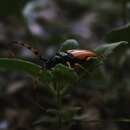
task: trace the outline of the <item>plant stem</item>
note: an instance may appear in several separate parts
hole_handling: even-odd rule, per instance
[[[62,99],[60,91],[60,87],[61,87],[59,83],[57,83],[57,98],[56,96],[57,100],[57,122],[58,130],[61,130],[62,126],[62,120],[61,109],[62,103]]]
[[[122,15],[123,25],[127,24],[127,0],[122,0],[121,5],[122,3]]]

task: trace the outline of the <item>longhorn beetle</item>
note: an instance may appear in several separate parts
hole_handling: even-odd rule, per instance
[[[43,58],[37,49],[33,48],[29,45],[22,42],[13,41],[12,43],[23,46],[24,47],[32,51],[33,54],[39,57],[39,58],[43,63],[43,68],[48,69],[50,69],[56,66],[56,65],[61,63],[62,64],[67,66],[71,68],[71,67],[73,68],[77,66],[81,66],[83,63],[87,63],[90,59],[94,58],[98,58],[98,56],[94,51],[86,50],[79,50],[75,49],[71,50],[67,50],[66,52],[59,52],[55,54],[55,55],[48,59]]]

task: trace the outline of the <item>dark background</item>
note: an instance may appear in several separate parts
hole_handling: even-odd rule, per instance
[[[127,1],[127,6],[125,7],[124,0],[5,0],[0,2],[0,57],[12,57],[12,52],[17,56],[15,57],[24,58],[31,61],[38,62],[37,58],[29,51],[25,48],[14,47],[10,42],[14,40],[29,43],[31,46],[39,48],[40,52],[46,57],[49,57],[55,54],[58,49],[63,42],[68,39],[75,39],[79,41],[81,48],[86,49],[92,49],[106,43],[104,40],[104,36],[112,29],[126,24],[129,19],[129,1]],[[128,55],[123,59],[121,68],[114,56],[109,58],[102,69],[104,76],[105,77],[100,79],[100,75],[95,76],[93,80],[91,79],[83,80],[81,85],[72,90],[72,97],[69,98],[75,103],[79,104],[83,107],[87,120],[101,120],[101,122],[79,122],[62,129],[93,130],[110,130],[126,130],[130,128],[129,121],[124,122],[118,121],[121,119],[129,119],[130,115],[130,96],[129,65],[129,51],[123,55]],[[45,91],[42,87],[35,88],[34,80],[25,74],[17,72],[4,70],[0,72],[0,130],[8,130],[25,129],[37,130],[48,129],[53,129],[48,126],[40,125],[33,126],[32,124],[38,120],[43,116],[44,118],[44,112],[43,108],[50,105],[52,101],[50,96]]]

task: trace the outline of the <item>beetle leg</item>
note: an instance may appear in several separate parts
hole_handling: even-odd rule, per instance
[[[76,68],[81,68],[81,65],[79,63],[75,63],[74,66]]]
[[[91,77],[92,77],[91,73],[81,65],[79,63],[75,63],[74,65],[76,68],[80,68],[85,72]]]
[[[71,69],[71,66],[69,61],[66,62],[66,63],[69,68]]]
[[[88,61],[92,59],[97,59],[97,57],[90,57],[92,56],[86,58],[87,62]]]

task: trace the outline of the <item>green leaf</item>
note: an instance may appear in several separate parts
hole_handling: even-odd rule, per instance
[[[69,91],[74,83],[77,81],[78,81],[78,76],[76,72],[75,73],[74,69],[68,68],[68,67],[61,64],[59,64],[57,65],[53,68],[51,72],[52,72],[53,78],[52,80],[54,88],[57,89],[59,89],[61,95],[62,95]]]
[[[109,44],[105,44],[95,49],[96,53],[102,56],[106,57],[113,53],[115,50],[116,49],[121,47],[121,48],[125,46],[126,48],[127,42],[123,41],[119,42]]]
[[[130,123],[130,118],[120,118],[122,119],[117,119],[113,121],[122,122],[126,122]]]
[[[60,64],[56,65],[52,70],[52,73],[54,77],[53,76],[53,80],[61,81],[67,83],[71,83],[77,80],[78,80],[78,76],[76,72],[72,69],[67,67],[67,66]]]
[[[70,39],[66,40],[66,41],[62,43],[60,50],[60,51],[64,52],[68,50],[74,49],[78,49],[79,47],[79,42],[74,39]]]
[[[34,77],[36,77],[40,76],[40,80],[45,81],[51,80],[51,75],[50,71],[44,70],[43,69],[40,75],[39,74],[40,70],[41,72],[41,66],[28,61],[23,60],[19,59],[14,59],[4,58],[0,58],[0,70],[6,70],[17,71],[24,72]]]
[[[0,69],[5,69],[18,71],[17,70],[19,71],[26,72],[33,76],[36,76],[38,71],[40,71],[41,66],[40,68],[40,66],[30,62],[24,60],[16,59],[2,58],[0,58]]]
[[[128,41],[126,42],[130,43],[130,24],[123,26],[119,28],[113,30],[106,35],[105,40],[106,42],[110,43],[122,41]]]

